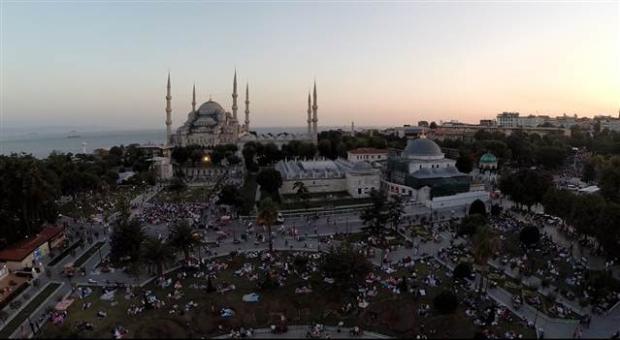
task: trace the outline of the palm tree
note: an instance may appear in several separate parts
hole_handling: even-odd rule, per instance
[[[278,214],[278,208],[274,201],[269,197],[262,200],[261,201],[258,208],[257,221],[258,224],[264,224],[267,226],[269,245],[269,252],[273,252],[272,232],[271,229],[272,226],[276,221]]]
[[[188,220],[179,220],[173,225],[169,228],[170,232],[169,237],[169,242],[172,247],[183,252],[185,261],[188,261],[190,255],[190,251],[199,244],[200,240],[194,237],[193,229],[187,221]]]
[[[173,248],[167,243],[157,238],[149,237],[144,241],[143,248],[143,258],[146,263],[156,266],[159,277],[163,274],[164,265],[168,262],[173,261],[175,257]]]
[[[480,271],[479,289],[480,295],[482,292],[484,279],[488,270],[488,261],[498,249],[498,239],[492,233],[487,226],[479,226],[479,227],[473,240],[472,249],[474,262]]]
[[[296,195],[299,200],[304,202],[307,210],[307,201],[309,193],[309,191],[303,182],[299,181],[298,181],[294,183],[293,188],[295,191],[296,189]]]

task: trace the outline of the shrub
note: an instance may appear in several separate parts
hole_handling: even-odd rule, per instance
[[[540,232],[538,228],[534,226],[525,226],[520,232],[519,236],[520,240],[524,245],[529,247],[530,246],[535,245],[540,239]]]
[[[259,275],[259,279],[258,288],[262,290],[269,290],[277,288],[279,285],[277,281],[273,278],[269,272],[266,272]]]
[[[304,256],[296,256],[294,259],[293,263],[295,267],[299,272],[304,271],[306,267],[308,262],[308,258]]]
[[[483,216],[478,214],[474,214],[464,217],[461,222],[461,223],[458,227],[457,232],[457,236],[462,236],[464,235],[473,236],[479,228],[485,226],[487,223],[486,218]]]
[[[461,262],[454,268],[453,275],[453,279],[462,279],[470,277],[472,273],[472,267],[470,263],[466,262]]]
[[[441,314],[450,314],[454,312],[458,306],[458,300],[454,293],[450,291],[443,291],[433,299],[433,305],[436,310]]]

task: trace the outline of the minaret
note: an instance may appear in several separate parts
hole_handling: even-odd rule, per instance
[[[234,121],[237,121],[237,112],[238,108],[237,103],[237,96],[238,98],[237,91],[237,79],[236,68],[235,70],[233,84],[233,92],[232,96],[233,100],[232,108],[233,118]]]
[[[312,135],[312,118],[311,113],[312,115],[311,100],[311,95],[309,91],[308,93],[308,98],[307,117],[307,135],[310,136]]]
[[[172,113],[171,102],[172,97],[171,96],[171,90],[170,73],[169,71],[167,83],[166,107],[165,111],[166,113],[166,122],[165,120],[166,128],[166,146],[169,146],[171,142],[172,132],[171,127],[172,123],[171,114]]]
[[[355,136],[355,132],[354,123],[352,120],[351,125],[351,136]]]
[[[249,132],[250,127],[249,113],[250,115],[249,104],[250,104],[249,97],[249,85],[250,84],[246,83],[246,90],[245,109],[245,131],[248,132]]]
[[[315,141],[315,143],[318,143],[318,130],[317,126],[318,120],[317,112],[318,108],[317,102],[317,98],[316,81],[314,82],[313,95],[313,103],[312,108],[313,116],[312,121],[313,133]]]
[[[195,82],[193,86],[192,103],[192,113],[195,113],[196,111],[196,97]]]

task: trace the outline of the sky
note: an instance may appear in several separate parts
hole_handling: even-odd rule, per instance
[[[133,2],[93,1],[0,1],[0,125],[5,126],[97,126],[109,128],[162,128],[165,117],[165,81],[170,70],[172,83],[173,127],[182,124],[191,108],[191,88],[195,81],[199,105],[210,97],[230,111],[233,73],[237,68],[240,91],[240,114],[243,110],[243,87],[249,82],[251,123],[255,127],[305,126],[308,93],[315,79],[317,83],[319,126],[349,126],[353,120],[357,126],[414,124],[421,120],[477,122],[503,111],[517,111],[523,114],[577,115],[617,114],[620,107],[620,1],[562,2],[558,1],[378,2],[273,1],[267,2],[147,1]]]

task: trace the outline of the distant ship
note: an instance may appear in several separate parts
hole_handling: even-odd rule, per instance
[[[67,135],[67,138],[79,138],[81,137],[78,133],[77,135],[77,131],[73,130],[69,132],[69,135]]]

